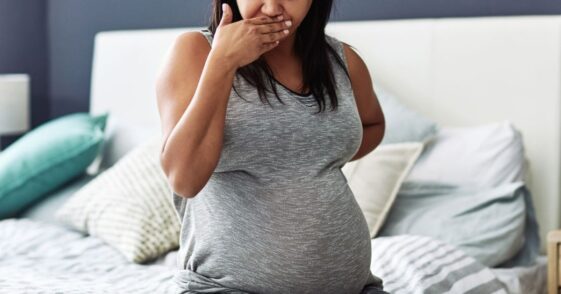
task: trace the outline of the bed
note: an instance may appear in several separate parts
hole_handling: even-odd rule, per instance
[[[372,272],[381,274],[390,293],[545,293],[547,271],[545,251],[545,237],[548,231],[559,227],[559,174],[561,146],[559,140],[560,97],[561,16],[515,16],[344,22],[336,22],[328,24],[327,33],[357,48],[371,71],[375,84],[390,89],[404,99],[403,103],[442,125],[453,127],[468,127],[507,119],[519,129],[522,135],[531,178],[528,182],[540,226],[541,252],[534,265],[526,267],[486,267],[460,249],[435,238],[411,235],[389,236],[372,239]],[[90,113],[97,114],[109,111],[111,116],[107,126],[107,139],[102,155],[89,168],[87,174],[59,189],[17,218],[0,221],[0,288],[10,293],[26,292],[59,293],[175,293],[174,278],[177,251],[173,250],[148,263],[136,264],[128,261],[109,245],[96,238],[63,227],[52,218],[53,211],[105,168],[110,167],[142,141],[160,132],[154,85],[155,78],[164,56],[177,36],[186,31],[202,28],[183,28],[102,32],[96,35],[92,75]],[[399,248],[391,255],[384,255],[388,248]],[[470,274],[457,274],[469,267]],[[375,260],[386,260],[382,265]]]

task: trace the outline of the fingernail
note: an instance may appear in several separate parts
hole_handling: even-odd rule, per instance
[[[283,32],[286,34],[290,33],[289,32],[289,30],[285,29]]]
[[[292,24],[293,23],[289,20],[288,20],[284,22],[286,23],[285,24],[290,27]]]
[[[282,20],[283,19],[283,15],[281,15],[277,17],[278,20]]]

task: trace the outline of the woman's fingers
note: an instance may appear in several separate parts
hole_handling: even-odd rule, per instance
[[[219,24],[219,27],[221,27],[231,23],[232,21],[232,13],[231,9],[229,5],[225,3],[223,3],[222,6],[223,14],[221,20]]]
[[[288,35],[289,31],[285,29],[285,30],[278,32],[263,34],[261,37],[262,42],[265,43],[272,43],[278,41],[282,39]]]
[[[260,41],[259,48],[262,54],[275,48],[283,38],[285,38],[290,33],[288,29],[292,26],[292,22],[285,20],[283,16],[273,18],[266,16],[244,20],[244,25],[247,25],[250,33],[256,35]]]
[[[281,14],[281,16],[274,18],[266,16],[264,16],[248,19],[248,20],[251,24],[258,25],[266,24],[275,23],[279,22],[283,20],[283,16]]]
[[[292,22],[290,20],[286,20],[278,23],[274,23],[263,25],[258,26],[259,28],[259,32],[263,34],[272,33],[284,30],[284,29],[288,29],[292,26]]]

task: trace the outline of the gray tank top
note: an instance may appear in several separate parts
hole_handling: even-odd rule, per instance
[[[272,106],[260,101],[257,90],[237,74],[233,82],[243,99],[232,89],[229,97],[225,123],[223,147],[218,165],[204,188],[194,198],[184,198],[173,193],[173,201],[182,225],[178,258],[179,270],[173,278],[182,293],[365,293],[366,285],[381,287],[382,280],[370,273],[371,253],[371,240],[366,221],[340,168],[358,151],[362,138],[362,126],[349,79],[330,55],[338,90],[338,111],[330,111],[330,98],[326,96],[326,112],[315,114],[319,108],[313,96],[295,93],[276,81],[277,89],[284,106],[271,94],[267,94]],[[346,63],[342,42],[327,35],[327,40]],[[212,46],[212,34],[206,30],[201,31]]]

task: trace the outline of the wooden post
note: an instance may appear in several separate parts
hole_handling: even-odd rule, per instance
[[[547,246],[548,262],[548,294],[559,294],[559,289],[561,285],[560,257],[561,229],[556,231],[550,231],[547,238],[548,242]]]

